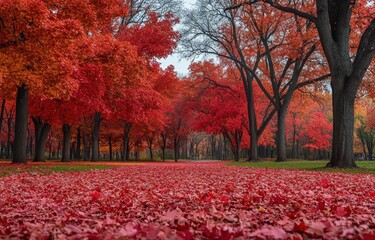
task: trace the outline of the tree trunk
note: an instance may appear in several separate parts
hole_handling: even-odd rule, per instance
[[[5,143],[3,142],[2,141],[1,146],[0,158],[3,158],[4,149],[5,147]]]
[[[162,147],[161,145],[162,151],[162,159],[164,163],[165,160],[165,154],[167,139],[167,135],[164,133],[161,134],[162,140]]]
[[[83,136],[83,160],[89,160],[90,158],[90,146],[89,141],[88,137],[89,138],[88,134],[85,133]]]
[[[296,154],[297,150],[296,152],[296,127],[294,123],[293,124],[293,133],[292,148],[292,157],[293,159],[297,159]]]
[[[71,128],[68,124],[64,124],[63,127],[63,141],[62,158],[62,162],[69,162],[70,160],[70,140]]]
[[[296,159],[299,159],[300,155],[300,152],[299,149],[300,151],[299,146],[299,141],[297,138],[296,143]]]
[[[225,135],[228,140],[229,140],[231,149],[234,157],[234,159],[237,163],[240,159],[241,155],[241,150],[240,146],[242,137],[242,132],[238,131],[237,131],[232,134],[227,132],[224,132]],[[231,137],[232,135],[232,139]]]
[[[362,146],[364,155],[363,159],[367,159],[367,155],[365,141],[363,136],[361,134],[360,139]]]
[[[338,91],[337,87],[332,83],[333,95],[333,135],[332,150],[331,161],[327,165],[327,167],[350,168],[357,167],[354,160],[353,144],[354,130],[354,110],[355,94],[351,95],[344,91]],[[339,79],[332,79],[333,82],[341,80]]]
[[[372,160],[373,154],[373,137],[371,137],[373,136],[369,137],[367,144],[368,154],[368,160],[372,161],[373,159]]]
[[[17,92],[16,105],[15,129],[13,148],[13,159],[12,163],[27,163],[27,155],[26,151],[27,145],[27,137],[28,115],[28,94],[29,90],[27,89],[25,84],[21,84],[23,85],[18,88]]]
[[[57,154],[56,158],[59,159],[60,157],[61,141],[58,142]]]
[[[109,160],[112,161],[113,159],[113,151],[112,140],[112,136],[110,136],[108,140],[109,148]]]
[[[255,162],[254,161],[259,161],[258,150],[258,137],[257,130],[258,132],[257,126],[255,108],[254,97],[253,90],[252,86],[250,86],[246,94],[247,94],[248,114],[249,121],[249,125],[250,133],[249,131],[250,139],[250,156],[249,161]]]
[[[6,99],[4,99],[3,98],[1,107],[0,120],[0,131],[2,131],[2,127],[4,118],[5,107]]]
[[[163,147],[162,150],[162,159],[164,163],[165,161],[165,147]]]
[[[283,162],[287,160],[286,155],[286,141],[285,124],[286,112],[286,108],[285,110],[283,106],[278,112],[277,131],[276,141],[277,155],[276,162]]]
[[[154,160],[153,155],[152,143],[149,148],[150,154],[151,161],[152,160]]]
[[[124,128],[123,145],[123,160],[128,161],[129,159],[129,136],[131,128],[131,124],[130,123],[126,123],[124,124]]]
[[[52,140],[49,145],[49,158],[47,158],[51,160],[52,158]]]
[[[81,158],[81,129],[82,128],[78,127],[77,132],[76,139],[77,137],[77,144],[75,154],[75,159],[80,160]]]
[[[179,152],[178,145],[178,137],[175,136],[174,139],[174,159],[176,163],[178,160],[178,150]]]
[[[28,130],[29,137],[28,138],[28,147],[27,154],[30,154],[30,156],[33,156],[33,136],[31,136],[31,135]]]
[[[129,139],[127,135],[125,134],[124,133],[123,146],[123,159],[124,161],[128,161],[129,159],[128,148],[129,144],[127,143],[129,143]]]
[[[98,161],[99,159],[99,131],[101,118],[100,117],[100,113],[98,112],[96,112],[93,120],[92,139],[92,153],[91,160],[94,161]]]
[[[7,136],[7,153],[6,158],[9,159],[11,158],[11,154],[10,156],[11,150],[11,130],[12,120],[13,119],[9,118],[7,124],[8,129]]]
[[[223,159],[226,160],[228,159],[227,143],[227,141],[225,137],[223,136],[224,145],[223,150]]]
[[[236,144],[235,149],[235,158],[236,162],[239,162],[240,160],[241,144],[242,134],[237,131],[236,130],[235,137]]]
[[[73,142],[70,147],[70,159],[73,160],[74,159],[75,147],[75,142]]]
[[[215,158],[216,144],[216,140],[215,135],[211,135],[211,159],[214,160]]]
[[[195,145],[195,158],[193,159],[198,160],[199,160],[199,152],[198,148],[199,144],[197,142]]]
[[[45,151],[46,143],[51,126],[48,123],[44,122],[39,118],[33,118],[34,125],[35,129],[35,151],[34,162],[45,162]]]
[[[148,140],[148,144],[150,155],[151,160],[154,160],[153,155],[153,137],[149,137]]]

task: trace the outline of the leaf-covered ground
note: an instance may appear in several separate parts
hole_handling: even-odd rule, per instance
[[[130,165],[107,170],[98,170],[74,173],[56,173],[45,175],[33,172],[18,173],[0,178],[0,239],[126,239],[130,238],[151,239],[246,239],[250,238],[263,239],[343,238],[352,239],[375,239],[375,176],[291,170],[229,167],[221,163],[164,163],[153,163],[141,165]]]

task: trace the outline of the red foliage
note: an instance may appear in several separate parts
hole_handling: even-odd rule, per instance
[[[130,26],[122,26],[117,38],[121,40],[130,42],[138,48],[138,54],[145,57],[146,59],[150,60],[154,58],[162,58],[167,56],[172,53],[173,49],[177,46],[177,42],[180,37],[178,33],[173,30],[173,26],[178,23],[178,19],[173,16],[173,14],[166,14],[163,19],[154,12],[150,12],[148,21],[144,24],[138,23]]]
[[[306,136],[309,140],[309,143],[304,146],[306,148],[313,150],[315,149],[328,150],[331,145],[331,141],[332,137],[331,135],[332,129],[332,123],[329,122],[325,114],[321,112],[314,112],[310,117],[306,125],[307,125],[304,130]]]
[[[118,238],[155,239],[191,239],[195,238],[218,239],[250,238],[263,239],[297,239],[318,238],[333,239],[337,238],[360,239],[373,239],[375,226],[373,215],[375,211],[374,193],[362,194],[374,188],[375,177],[371,175],[349,175],[338,173],[327,173],[286,170],[259,169],[227,167],[219,163],[186,164],[168,164],[130,165],[120,168],[103,171],[93,171],[82,173],[61,173],[44,176],[33,173],[23,173],[0,178],[0,238],[16,238],[47,239],[52,236],[59,239],[114,239]]]

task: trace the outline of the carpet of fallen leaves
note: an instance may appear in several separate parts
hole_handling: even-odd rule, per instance
[[[75,173],[55,173],[46,175],[30,172],[15,174],[0,178],[0,239],[164,239],[304,239],[309,238],[342,239],[375,239],[375,175],[356,175],[290,170],[229,167],[221,163],[164,163],[153,163],[141,165],[132,165],[106,170],[97,170]]]

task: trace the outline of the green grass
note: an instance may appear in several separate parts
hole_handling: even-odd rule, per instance
[[[29,166],[28,165],[22,166],[15,166],[9,165],[7,166],[0,166],[0,177],[9,176],[7,175],[23,173],[25,172],[43,174],[41,175],[46,175],[54,173],[58,173],[69,172],[67,173],[83,172],[93,170],[103,170],[113,168],[116,166],[111,166],[89,165],[75,165],[77,166],[69,165],[51,165]]]
[[[296,160],[291,160],[284,162],[265,161],[257,162],[232,162],[227,165],[231,166],[250,167],[259,168],[263,168],[286,169],[292,169],[307,170],[316,171],[335,172],[352,173],[356,173],[375,174],[375,161],[358,161],[356,162],[359,168],[353,169],[336,169],[324,168],[328,161],[318,161]]]

